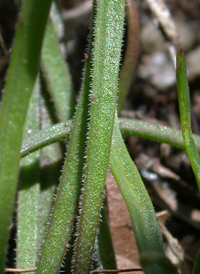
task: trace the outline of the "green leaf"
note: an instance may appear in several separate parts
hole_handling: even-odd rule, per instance
[[[147,122],[144,122],[140,120],[129,119],[119,118],[119,124],[121,133],[130,136],[134,136],[154,141],[161,143],[165,143],[177,148],[184,150],[185,148],[181,130],[173,129],[169,127]],[[65,123],[56,124],[49,128],[40,131],[23,140],[21,151],[21,157],[23,157],[30,153],[31,153],[45,146],[47,146],[55,142],[61,141],[66,139],[69,137],[72,127],[72,122],[71,120]],[[194,134],[193,133],[193,137],[199,152],[200,150],[200,137]]]
[[[123,30],[124,10],[124,0],[117,1],[115,0],[109,0],[105,1],[97,0],[94,39],[93,62],[91,89],[91,103],[89,128],[84,179],[81,201],[80,202],[80,214],[77,232],[77,240],[74,252],[74,273],[89,273],[94,244],[97,231],[99,218],[107,172],[112,136],[113,127],[117,96],[117,83]]]
[[[106,212],[105,203],[105,201],[104,200],[103,206],[101,210],[101,219],[99,225],[99,231],[97,235],[97,250],[98,256],[100,263],[104,270],[105,269],[117,269],[117,267],[114,250],[112,242],[111,231],[110,233],[109,223],[108,212]]]
[[[177,78],[177,89],[179,105],[181,124],[182,133],[185,145],[186,150],[191,163],[192,168],[196,178],[199,190],[200,192],[200,158],[198,150],[196,146],[192,135],[191,124],[190,103],[189,89],[188,85],[187,76],[187,71],[185,59],[182,50],[180,50],[177,54],[177,68],[176,72]]]
[[[17,245],[16,256],[17,254],[16,264],[17,268],[24,269],[36,268],[37,253],[38,235],[38,227],[39,205],[39,192],[40,188],[39,181],[39,158],[41,152],[37,151],[23,158],[20,163],[21,170],[20,171],[20,188],[18,193],[17,206]],[[37,81],[29,103],[29,108],[27,114],[24,130],[23,136],[26,137],[35,132],[39,130],[40,123],[39,110],[37,113],[34,109],[39,109],[39,85],[38,81]]]
[[[56,187],[59,181],[60,171],[62,164],[63,159],[63,155],[60,143],[56,143],[51,145],[40,150],[40,199],[39,206],[38,229],[38,254],[40,254],[41,248],[44,242],[44,237],[46,232],[48,220],[49,220],[50,212],[53,202],[53,196],[55,192]],[[51,112],[48,103],[44,99],[42,90],[43,86],[40,86],[41,91],[40,98],[40,109],[41,129],[44,130],[53,124],[52,118],[50,114]]]
[[[127,38],[126,42],[125,55],[123,59],[123,62],[122,67],[120,73],[119,89],[118,98],[118,105],[117,107],[119,115],[123,107],[124,101],[133,81],[139,53],[139,18],[135,1],[131,0],[126,0],[126,10],[127,30]]]
[[[129,155],[124,143],[119,129],[117,117],[116,116],[114,129],[113,133],[112,148],[110,156],[110,167],[113,175],[118,185],[120,191],[125,201],[128,208],[136,241],[140,257],[145,253],[143,252],[149,252],[148,254],[155,252],[164,258],[165,256],[160,231],[158,226],[154,209],[149,196],[141,178],[138,171]],[[159,262],[150,263],[147,268],[141,259],[142,265],[146,273],[156,274],[164,273],[168,273],[165,268],[163,272],[161,271],[162,267]]]
[[[16,31],[16,35],[13,46],[11,60],[3,96],[3,101],[1,106],[0,127],[0,175],[1,173],[0,182],[0,243],[1,241],[0,250],[0,273],[4,272],[7,245],[9,233],[8,228],[10,224],[12,216],[18,175],[20,156],[20,150],[23,128],[26,116],[29,101],[36,77],[38,66],[38,62],[46,23],[50,7],[51,0],[40,1],[40,0],[27,0],[22,4],[23,8],[19,18]]]
[[[65,122],[73,116],[75,108],[75,96],[73,92],[72,84],[71,79],[67,65],[62,55],[53,27],[52,23],[49,19],[45,33],[44,41],[42,49],[41,64],[42,73],[43,73],[48,90],[52,98],[59,121]]]
[[[38,265],[36,274],[51,273],[58,273],[60,269],[63,258],[65,254],[76,215],[78,207],[78,202],[81,185],[82,173],[84,162],[85,164],[84,158],[86,139],[88,114],[89,94],[90,72],[90,57],[85,62],[85,68],[83,82],[80,96],[74,120],[66,157],[60,182],[51,216],[50,222]],[[92,35],[89,44],[89,56],[91,56]]]

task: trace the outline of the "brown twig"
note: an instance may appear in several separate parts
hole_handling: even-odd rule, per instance
[[[36,268],[28,269],[23,269],[9,268],[5,268],[5,272],[8,273],[22,273],[31,272],[35,272],[36,270]]]
[[[8,65],[10,57],[10,53],[12,52],[8,51],[4,54],[5,55],[1,57],[0,60],[0,76],[3,75]]]
[[[8,52],[7,51],[4,41],[1,31],[0,32],[0,45],[4,53]]]
[[[190,2],[186,0],[187,1],[183,0],[171,0],[176,7],[182,9],[189,17],[193,19],[198,19],[199,21],[199,10],[197,5],[199,5],[200,8],[200,2],[195,3],[195,7],[194,8]]]
[[[163,32],[168,40],[177,48],[180,44],[180,38],[178,34],[176,26],[172,18],[172,16],[167,6],[163,0],[146,0],[146,2],[149,8],[153,14],[154,14],[160,25],[160,27]]]
[[[89,272],[92,274],[107,273],[117,273],[121,272],[119,273],[126,272],[132,272],[139,271],[143,271],[141,267],[135,267],[133,268],[122,269],[110,270],[96,270]]]

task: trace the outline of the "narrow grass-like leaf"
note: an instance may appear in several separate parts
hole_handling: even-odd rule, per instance
[[[63,155],[61,147],[59,143],[56,143],[42,149],[41,148],[40,155],[40,198],[39,209],[38,232],[38,253],[40,253],[41,247],[43,243],[45,234],[47,227],[47,222],[49,218],[50,212],[53,202],[53,197],[60,174],[59,175],[62,164],[62,159]],[[41,93],[40,98],[40,109],[41,129],[45,129],[44,130],[53,124],[49,109],[48,110],[48,106]]]
[[[48,273],[58,273],[65,253],[70,236],[77,211],[78,205],[78,201],[81,185],[82,172],[84,163],[84,156],[86,139],[88,114],[89,94],[90,75],[91,65],[90,59],[91,53],[92,35],[90,35],[89,51],[88,52],[89,57],[85,62],[85,66],[84,77],[80,96],[74,120],[69,144],[58,191],[56,197],[49,226],[36,273],[39,274]]]
[[[138,14],[135,2],[131,0],[126,0],[126,10],[127,32],[127,37],[126,44],[125,55],[123,59],[123,64],[120,72],[120,76],[118,98],[117,106],[118,112],[120,115],[124,102],[125,98],[130,88],[133,78],[139,52],[139,21]],[[97,236],[98,242],[97,240],[98,255],[101,263],[104,269],[117,269],[110,231],[109,225],[104,207],[103,207],[101,211],[101,216],[102,216],[98,234]]]
[[[185,145],[186,150],[191,163],[192,168],[196,178],[199,190],[200,192],[200,157],[192,135],[191,124],[190,102],[189,87],[188,88],[187,73],[186,64],[184,54],[182,50],[180,50],[177,54],[177,68],[176,72],[177,78],[177,89],[179,105],[180,115],[182,133]]]
[[[69,70],[63,58],[53,27],[52,23],[49,19],[45,33],[44,41],[42,49],[41,64],[41,68],[49,91],[54,103],[56,112],[59,120],[65,122],[73,116],[75,108],[75,97],[72,88],[72,83],[70,77]]]
[[[64,34],[64,26],[61,14],[58,9],[56,2],[54,1],[52,4],[50,13],[50,17],[52,21],[53,27],[54,30],[58,40],[60,40]]]
[[[110,158],[110,164],[111,170],[113,174],[118,185],[120,191],[125,201],[128,208],[137,245],[140,256],[144,256],[148,263],[144,264],[145,260],[141,260],[142,265],[145,272],[151,274],[156,274],[169,273],[166,268],[162,266],[161,261],[157,261],[153,256],[155,262],[148,261],[149,257],[148,254],[152,254],[153,251],[164,259],[165,257],[160,231],[158,226],[154,209],[149,196],[141,178],[138,171],[129,155],[124,143],[119,129],[117,117],[116,116],[115,123],[113,132],[112,147]],[[175,270],[169,261],[167,261],[170,267]],[[150,252],[147,254],[146,252]]]
[[[126,0],[126,7],[127,29],[127,39],[126,43],[125,54],[122,67],[120,73],[119,89],[118,98],[118,113],[120,113],[122,109],[124,102],[126,96],[129,90],[134,77],[134,74],[136,66],[139,53],[139,21],[138,14],[136,6],[135,1],[130,0]]]
[[[39,205],[39,150],[22,159],[20,165],[21,169],[20,176],[20,188],[18,194],[17,205],[18,203],[17,212],[17,247],[16,256],[17,254],[16,264],[17,268],[24,269],[36,268],[37,254],[38,221]],[[39,130],[40,123],[39,118],[39,96],[38,81],[37,81],[29,103],[29,108],[27,113],[23,136],[26,137],[31,134]]]
[[[155,141],[161,143],[165,143],[177,148],[184,150],[185,148],[181,130],[177,130],[169,127],[147,122],[145,122],[138,120],[119,118],[119,123],[120,129],[122,133],[128,136],[135,136],[149,140]],[[67,122],[54,125],[46,130],[42,130],[31,136],[23,140],[21,151],[21,157],[25,157],[26,155],[35,151],[41,148],[49,145],[55,142],[61,141],[66,139],[69,137],[72,127],[72,122],[71,120]],[[200,137],[194,134],[193,133],[193,137],[198,150],[200,153]]]
[[[65,123],[63,123],[55,124],[49,128],[41,130],[27,138],[23,140],[21,150],[21,157],[25,157],[26,155],[39,149],[40,148],[50,145],[56,142],[62,141],[68,139],[71,133],[72,127],[72,120],[69,121]]]
[[[114,250],[109,226],[109,222],[106,210],[104,204],[104,206],[101,210],[101,220],[99,226],[99,231],[97,237],[97,247],[98,247],[97,251],[99,259],[100,262],[104,270],[105,269],[117,269],[117,267]]]
[[[106,177],[109,159],[113,127],[117,96],[117,84],[121,47],[123,30],[124,10],[125,0],[118,1],[114,0],[101,1],[97,0],[97,14],[95,20],[94,47],[93,56],[92,86],[91,99],[90,120],[87,149],[86,158],[86,163],[82,196],[80,206],[80,217],[77,232],[77,240],[74,252],[74,273],[89,273],[95,239],[97,231]]]
[[[177,54],[177,68],[176,72],[177,76],[177,89],[179,105],[181,124],[182,133],[185,145],[186,150],[197,182],[199,190],[200,192],[200,158],[199,154],[198,149],[195,144],[195,142],[192,134],[191,125],[191,120],[190,99],[189,90],[187,78],[187,71],[185,59],[184,54],[182,50],[180,50]],[[200,251],[199,251],[195,260],[195,262],[193,270],[193,274],[195,274],[200,273],[199,266],[200,268]]]
[[[51,13],[50,13],[52,21],[49,20],[45,34],[42,52],[41,67],[43,72],[42,79],[44,89],[44,84],[46,84],[54,103],[54,109],[56,112],[59,121],[64,122],[73,116],[72,115],[75,109],[75,98],[70,77],[67,66],[61,53],[60,46],[59,47],[57,36],[62,34],[63,28],[62,22],[56,6],[53,4],[51,8]],[[41,200],[40,205],[41,209],[41,213],[39,225],[40,229],[40,241],[39,245],[41,248],[41,244],[44,240],[44,232],[47,228],[46,227],[47,221],[49,218],[50,207],[52,206],[52,200],[55,187],[58,181],[59,171],[61,166],[62,152],[59,144],[55,144],[43,149],[41,152],[41,156],[40,167],[42,168],[41,173],[41,191],[40,196]],[[53,124],[53,121],[50,114],[53,110],[49,111],[51,105],[46,103],[43,97],[41,97],[41,117],[42,121],[41,126],[44,129]],[[54,33],[54,29],[56,30],[56,34]]]
[[[156,123],[146,122],[140,120],[119,118],[119,124],[122,134],[124,134],[130,136],[134,136],[154,141],[161,143],[165,143],[170,144],[170,145],[181,149],[185,149],[183,140],[181,130],[177,130],[167,126],[160,125]],[[196,142],[198,143],[199,138],[196,134],[195,136],[194,134]]]
[[[3,101],[1,106],[0,127],[0,204],[0,259],[0,273],[3,273],[5,265],[6,250],[9,232],[8,228],[11,220],[16,190],[20,157],[20,150],[23,128],[29,101],[36,77],[38,61],[46,22],[50,8],[51,0],[39,1],[41,0],[31,0],[27,1],[24,1],[22,12],[18,21],[15,40],[13,46],[11,60],[3,96]]]

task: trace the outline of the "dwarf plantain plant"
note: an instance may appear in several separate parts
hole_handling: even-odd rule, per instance
[[[18,22],[15,39],[12,50],[12,55],[1,106],[0,129],[0,273],[4,273],[9,232],[9,228],[12,218],[15,198],[17,192],[17,255],[16,266],[20,268],[36,269],[36,274],[49,273],[47,274],[59,273],[63,261],[68,261],[73,273],[85,274],[90,272],[92,257],[97,234],[108,166],[109,165],[128,208],[141,260],[141,264],[145,273],[159,274],[164,273],[177,273],[176,269],[165,256],[160,232],[152,203],[136,167],[130,157],[123,141],[120,130],[124,133],[171,144],[179,148],[190,150],[183,142],[181,132],[135,120],[119,119],[117,115],[117,93],[119,85],[119,105],[118,112],[120,112],[124,98],[130,84],[130,78],[135,68],[138,49],[138,26],[129,19],[137,13],[131,2],[127,6],[135,11],[128,10],[129,37],[135,35],[136,41],[129,39],[127,52],[122,66],[118,84],[118,77],[123,31],[125,1],[121,0],[98,0],[93,2],[93,13],[87,57],[85,63],[82,86],[73,121],[71,120],[75,107],[75,97],[68,69],[62,57],[54,29],[58,24],[54,17],[55,11],[48,21],[48,17],[51,1],[24,0]],[[100,226],[97,248],[100,264],[108,268],[116,267],[116,263],[105,212],[102,212],[104,225]],[[187,81],[185,70],[182,53],[178,52],[177,80],[179,89],[181,81]],[[61,169],[63,147],[54,142],[69,140],[64,165]],[[53,193],[57,184],[60,169],[62,172],[54,200]],[[71,236],[75,238],[73,249],[68,245]],[[194,137],[199,150],[200,144],[199,137]],[[110,250],[110,263],[104,253]],[[63,123],[54,125],[56,120]],[[200,265],[197,258],[196,266]],[[136,47],[130,47],[131,42]],[[194,155],[199,155],[197,149]],[[181,97],[180,102],[186,99]],[[183,121],[188,118],[183,116]],[[193,151],[189,154],[193,157]]]

